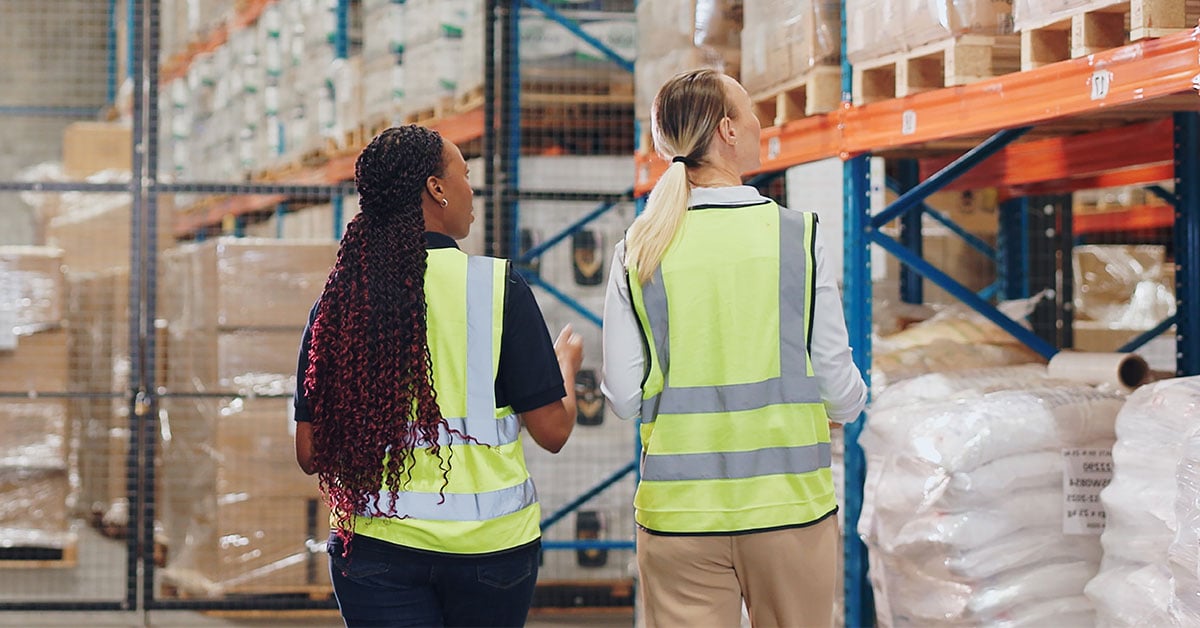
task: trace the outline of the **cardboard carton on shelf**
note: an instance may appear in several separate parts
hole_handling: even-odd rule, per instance
[[[81,121],[70,124],[64,131],[62,143],[62,158],[64,173],[70,178],[81,179],[105,170],[131,170],[132,158],[132,145],[131,126],[117,122],[103,122]]]
[[[306,323],[312,306],[321,293],[336,257],[338,243],[334,241],[312,241],[241,238],[220,238],[196,244],[181,245],[167,252],[163,259],[164,275],[161,311],[173,330],[205,330],[251,328],[302,328]]]

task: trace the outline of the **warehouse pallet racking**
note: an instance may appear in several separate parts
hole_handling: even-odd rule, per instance
[[[1130,209],[1119,213],[1074,218],[1075,235],[1174,226],[1178,313],[1122,346],[1122,352],[1136,349],[1174,325],[1176,329],[1178,375],[1200,374],[1200,289],[1194,277],[1200,261],[1200,108],[1200,27],[976,82],[851,106],[852,68],[843,60],[843,105],[839,110],[763,129],[761,177],[820,159],[838,157],[844,161],[845,291],[846,315],[856,363],[870,381],[872,307],[870,245],[877,244],[917,274],[939,286],[1047,358],[1060,349],[998,311],[987,298],[996,294],[1007,298],[1026,297],[1031,261],[1020,246],[1002,246],[1024,241],[1022,198],[1119,185],[1150,185],[1173,178],[1176,191],[1167,194],[1169,208]],[[875,622],[866,551],[856,534],[866,464],[857,440],[865,422],[861,420],[846,429],[845,567],[846,625],[863,626]],[[968,243],[997,260],[1004,291],[976,294],[919,256],[919,218],[922,211],[968,239]],[[1001,206],[1000,239],[1002,250],[998,252],[922,204],[932,193],[945,189],[971,189],[997,186],[1009,200]],[[887,183],[900,197],[879,213],[871,215],[869,156],[920,160],[907,181]],[[646,194],[667,165],[654,154],[638,151],[635,195]],[[899,241],[880,230],[892,221],[917,219],[916,244],[902,232]],[[919,284],[909,275],[907,298],[920,296]],[[1058,229],[1071,233],[1069,207]]]

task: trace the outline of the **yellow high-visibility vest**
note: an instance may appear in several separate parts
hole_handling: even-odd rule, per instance
[[[455,248],[429,249],[425,283],[429,344],[433,368],[433,382],[440,410],[453,429],[474,439],[468,440],[443,430],[439,443],[451,450],[447,486],[439,458],[422,447],[415,449],[410,483],[396,495],[383,488],[354,519],[354,532],[412,548],[456,554],[490,553],[520,546],[540,538],[540,509],[523,454],[520,420],[511,408],[496,408],[494,384],[499,365],[507,268],[505,260],[467,255]],[[393,504],[399,517],[386,516]]]
[[[632,300],[649,353],[647,376],[644,382],[640,432],[643,449],[641,479],[635,495],[636,522],[648,530],[669,533],[729,533],[785,527],[813,522],[833,512],[837,506],[832,477],[828,418],[813,373],[810,353],[815,277],[815,214],[787,210],[770,201],[738,206],[716,206],[690,209],[682,225],[682,235],[668,250],[651,281],[642,286],[632,265],[628,272]]]

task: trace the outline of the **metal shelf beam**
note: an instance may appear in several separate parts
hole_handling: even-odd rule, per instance
[[[1133,111],[1152,106],[1156,99],[1197,90],[1200,32],[1199,28],[1154,40],[1139,41],[1123,47],[973,83],[860,106],[844,105],[840,110],[787,123],[783,126],[762,129],[763,173],[817,160],[916,146],[935,141],[990,134],[997,131],[1105,111],[1119,115],[1121,107]],[[646,194],[667,166],[660,158],[645,150],[637,155],[636,195]]]

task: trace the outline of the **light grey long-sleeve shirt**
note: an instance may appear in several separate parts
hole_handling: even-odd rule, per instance
[[[813,371],[830,420],[841,423],[855,420],[867,404],[867,388],[852,358],[839,290],[833,275],[824,258],[821,238],[816,238],[815,253],[817,269],[811,354]],[[622,241],[616,247],[607,286],[602,332],[603,368],[602,391],[614,413],[627,420],[640,416],[641,386],[648,358],[637,319],[633,308],[625,275],[624,245]],[[750,186],[719,188],[694,188],[688,206],[715,205],[739,205],[769,201]]]

